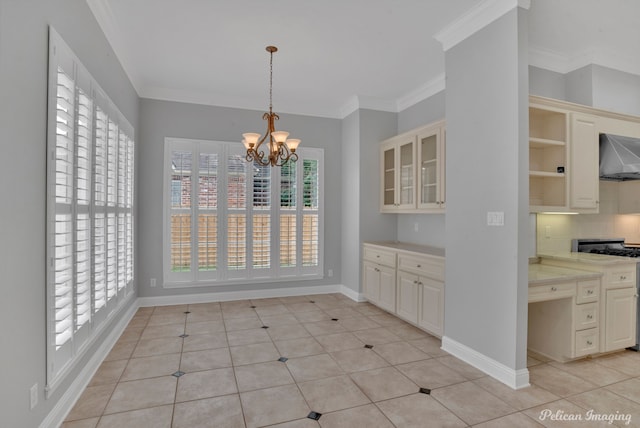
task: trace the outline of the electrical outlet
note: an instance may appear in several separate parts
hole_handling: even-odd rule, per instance
[[[420,223],[416,222],[414,224],[414,231],[417,232],[419,231],[419,224]]]
[[[30,409],[34,409],[36,406],[38,402],[38,383],[35,383],[30,389]]]
[[[156,278],[151,278],[150,281],[150,287],[156,287]]]
[[[332,269],[328,269],[327,273],[328,275],[328,277],[333,277],[333,271]]]

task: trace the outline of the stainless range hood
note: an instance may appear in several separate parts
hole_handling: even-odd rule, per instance
[[[621,181],[630,180],[640,180],[640,139],[609,134],[600,134],[600,159],[599,163],[600,167],[600,179],[605,180]]]

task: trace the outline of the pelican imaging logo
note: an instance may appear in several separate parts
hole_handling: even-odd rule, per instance
[[[619,421],[626,425],[630,425],[631,421],[631,414],[620,413],[619,411],[608,413],[599,413],[592,409],[588,410],[583,413],[576,413],[566,412],[562,410],[557,410],[543,409],[538,416],[539,421],[551,420],[549,421],[570,422],[582,421],[599,422],[606,422],[609,424]]]

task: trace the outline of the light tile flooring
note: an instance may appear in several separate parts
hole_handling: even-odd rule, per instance
[[[274,426],[291,428],[332,427],[358,428],[411,427],[581,427],[612,427],[607,421],[593,421],[593,415],[615,419],[614,426],[640,426],[640,354],[627,351],[591,360],[562,364],[528,358],[532,387],[514,391],[440,349],[440,341],[369,304],[357,303],[340,294],[333,294],[145,308],[140,308],[64,422],[63,428],[149,427],[153,428],[246,427]],[[317,421],[308,417],[312,411],[321,415]]]

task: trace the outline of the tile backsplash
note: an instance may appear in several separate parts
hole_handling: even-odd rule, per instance
[[[575,238],[625,238],[626,243],[640,243],[640,215],[591,214],[573,215],[549,214],[538,214],[536,224],[537,234],[537,253],[545,253],[571,250],[571,240]]]

